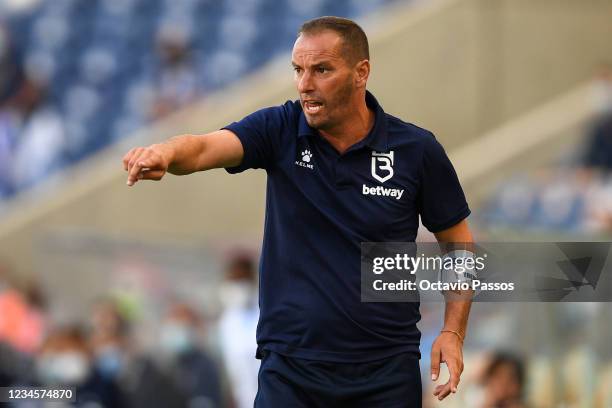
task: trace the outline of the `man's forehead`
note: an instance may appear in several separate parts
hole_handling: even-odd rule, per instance
[[[342,58],[342,39],[337,33],[328,30],[319,33],[309,34],[301,34],[297,39],[294,45],[292,55],[293,58],[306,58],[310,60],[321,59],[321,60],[338,59]]]

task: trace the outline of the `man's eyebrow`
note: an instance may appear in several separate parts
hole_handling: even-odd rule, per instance
[[[311,64],[311,66],[315,67],[324,66],[324,65],[326,66],[331,65],[331,61],[329,60],[321,60]],[[294,61],[292,61],[291,64],[294,67],[300,67],[300,65]]]

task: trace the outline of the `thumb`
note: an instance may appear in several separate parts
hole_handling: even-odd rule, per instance
[[[431,377],[432,381],[436,381],[438,379],[440,368],[441,356],[440,349],[434,345],[432,348],[431,353]]]
[[[165,171],[163,170],[151,170],[143,169],[139,176],[139,179],[146,180],[161,180],[161,178],[165,175]]]

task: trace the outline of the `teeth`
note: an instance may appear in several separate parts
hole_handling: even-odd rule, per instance
[[[307,103],[305,107],[306,107],[306,110],[310,113],[315,113],[319,111],[321,109],[322,105],[318,104]]]

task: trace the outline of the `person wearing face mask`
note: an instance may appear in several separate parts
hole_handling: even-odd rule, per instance
[[[117,382],[119,378],[125,370],[127,365],[129,340],[127,330],[127,323],[117,314],[118,324],[110,329],[106,329],[102,330],[94,325],[90,334],[90,341],[94,358],[94,368],[101,376],[109,380]]]
[[[90,318],[90,328],[89,339],[94,356],[94,361],[95,369],[104,377],[111,380],[116,380],[126,368],[127,357],[129,345],[129,326],[128,321],[124,318],[119,309],[113,300],[104,298],[97,301],[93,306]]]
[[[76,406],[86,406],[94,403],[104,407],[123,407],[122,395],[115,383],[103,377],[93,368],[92,357],[84,331],[80,326],[68,326],[55,329],[45,340],[40,350],[36,363],[36,369],[40,384],[46,386],[64,386],[75,387]]]
[[[169,309],[165,321],[162,326],[159,340],[166,374],[170,376],[175,386],[180,390],[187,400],[188,406],[193,407],[213,408],[222,406],[221,387],[219,372],[216,364],[200,345],[201,318],[193,308],[183,303],[175,303]]]
[[[257,301],[256,275],[254,260],[249,256],[245,254],[232,257],[225,270],[225,279],[219,290],[220,301],[223,306],[223,310],[219,322],[219,342],[221,346],[224,366],[230,382],[232,396],[237,408],[243,408],[252,407],[257,391],[257,375],[259,368],[259,360],[253,358],[256,352],[256,346],[251,339],[255,338],[259,311]]]

